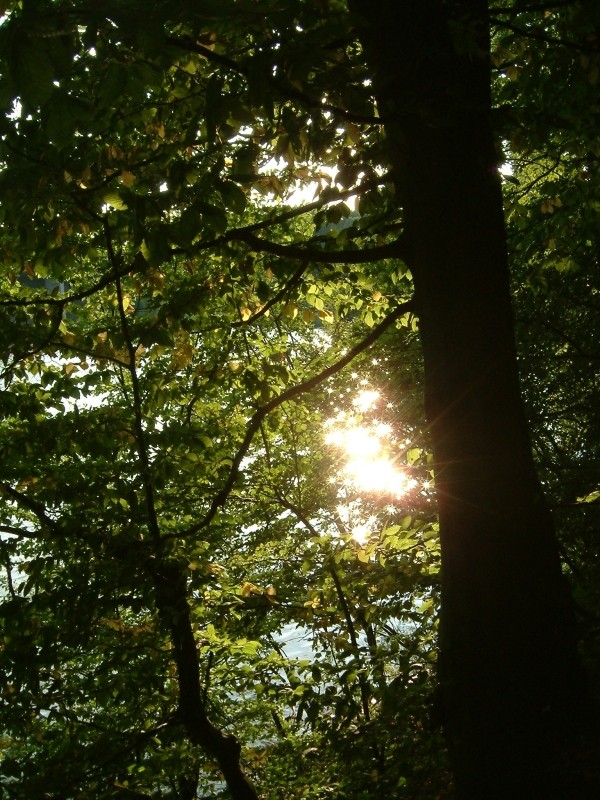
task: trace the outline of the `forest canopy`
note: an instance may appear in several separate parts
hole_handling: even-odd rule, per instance
[[[514,313],[508,324],[514,338],[528,433],[523,438],[554,519],[562,572],[572,584],[580,658],[597,697],[600,673],[598,531],[600,480],[599,314],[600,306],[600,11],[593,2],[454,2],[440,29],[421,24],[423,55],[398,89],[399,123],[385,67],[396,31],[381,32],[382,61],[369,48],[369,30],[357,3],[334,0],[102,1],[0,2],[0,359],[0,676],[0,795],[9,798],[263,798],[267,800],[390,797],[412,800],[453,797],[452,764],[458,764],[458,797],[471,798],[456,741],[443,739],[451,701],[439,699],[439,608],[458,609],[441,529],[450,531],[448,464],[471,455],[436,393],[430,317],[437,319],[450,356],[481,340],[478,324],[488,311],[460,276],[438,316],[424,252],[443,231],[448,243],[447,275],[452,275],[452,204],[441,187],[428,195],[431,238],[418,236],[416,186],[430,175],[402,173],[394,154],[411,138],[410,119],[474,152],[479,129],[447,109],[464,99],[445,96],[445,122],[438,122],[441,64],[484,63],[490,74],[489,126],[494,141],[492,180],[497,184]],[[540,586],[546,546],[520,496],[498,513],[508,562],[515,564],[516,609],[529,625],[514,641],[546,642],[534,629],[544,611],[519,585]],[[519,477],[520,451],[487,454]],[[488,391],[466,373],[455,397]],[[504,502],[504,486],[484,485],[484,467],[479,496]],[[501,410],[491,421],[511,444],[512,429]],[[432,187],[446,168],[432,151]],[[474,199],[467,222],[476,231],[480,220]],[[445,4],[427,0],[435,15]]]

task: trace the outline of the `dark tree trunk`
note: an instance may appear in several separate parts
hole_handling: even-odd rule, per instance
[[[178,708],[179,719],[183,726],[190,741],[202,747],[218,764],[233,800],[259,800],[259,796],[244,772],[240,762],[241,746],[235,737],[218,729],[209,719],[202,696],[197,646],[194,637],[188,602],[186,580],[179,564],[164,562],[154,571],[158,611],[171,635],[179,689]]]
[[[491,112],[487,3],[482,0],[350,0],[366,54],[375,75],[374,87],[382,117],[410,249],[425,364],[427,414],[433,442],[442,546],[442,590],[440,678],[447,735],[459,796],[467,800],[492,800],[496,798],[583,798],[588,790],[566,785],[562,757],[580,722],[584,691],[577,659],[574,622],[569,594],[562,577],[552,523],[536,476],[518,382],[500,180],[490,118]]]

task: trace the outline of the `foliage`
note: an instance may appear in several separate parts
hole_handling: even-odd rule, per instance
[[[597,443],[599,439],[597,368],[598,359],[597,322],[600,309],[598,294],[598,184],[595,178],[598,160],[598,34],[600,18],[592,3],[569,3],[559,10],[548,10],[542,22],[535,13],[504,20],[497,33],[494,56],[499,71],[498,94],[500,128],[511,167],[505,189],[509,240],[512,256],[521,369],[536,460],[558,524],[563,558],[573,581],[577,601],[580,606],[584,648],[593,670],[597,670],[598,551],[596,534],[600,507],[595,501],[599,482]]]
[[[9,798],[186,798],[227,795],[217,758],[189,728],[182,671],[191,650],[200,674],[196,698],[212,724],[242,741],[244,767],[263,798],[369,797],[375,792],[406,798],[447,797],[450,793],[433,692],[439,558],[434,502],[422,482],[432,479],[421,399],[422,371],[400,213],[385,165],[383,133],[369,88],[370,77],[345,4],[336,0],[169,2],[39,3],[8,3],[0,29],[0,198],[2,384],[0,393],[2,602],[1,787]],[[505,194],[513,245],[521,347],[535,445],[549,488],[563,504],[597,491],[597,387],[588,368],[598,358],[593,326],[597,306],[596,107],[589,99],[597,78],[597,49],[578,53],[568,64],[579,80],[559,123],[540,114],[564,63],[537,69],[554,51],[534,34],[546,24],[540,11],[520,12],[501,2],[497,37],[499,127],[514,169]],[[360,492],[343,480],[340,455],[325,443],[325,422],[341,412],[361,422],[352,401],[361,382],[382,392],[378,413],[392,428],[396,459],[419,486],[398,500]],[[549,12],[560,38],[593,36],[582,3]],[[596,547],[589,525],[579,523],[564,544],[576,574]],[[589,575],[580,583],[589,614],[596,608]],[[370,530],[361,543],[346,513],[358,515]],[[580,297],[584,286],[589,299],[573,308],[563,298]],[[575,409],[571,386],[583,397]]]

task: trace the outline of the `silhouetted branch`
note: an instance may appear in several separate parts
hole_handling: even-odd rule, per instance
[[[298,259],[315,263],[352,264],[370,263],[387,258],[399,258],[403,260],[407,257],[408,252],[401,238],[387,244],[372,248],[340,251],[329,251],[306,246],[300,244],[284,245],[260,238],[247,231],[239,231],[231,238],[245,242],[258,252],[267,252],[281,257]]]

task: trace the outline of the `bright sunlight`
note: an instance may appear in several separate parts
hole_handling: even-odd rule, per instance
[[[352,400],[353,412],[340,411],[325,422],[325,442],[340,453],[341,463],[334,482],[340,479],[344,487],[360,494],[376,495],[394,501],[403,497],[418,485],[417,481],[401,466],[396,463],[403,443],[397,441],[390,425],[376,418],[377,408],[381,401],[380,392],[370,389],[362,389]],[[371,517],[365,522],[349,525],[353,538],[362,543],[367,539],[375,519]]]

